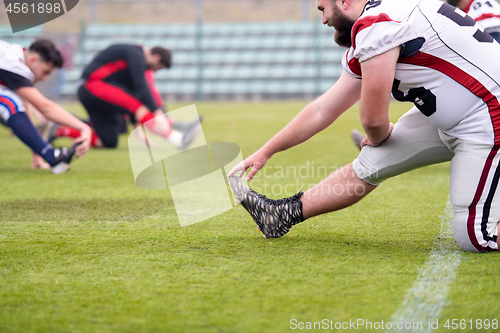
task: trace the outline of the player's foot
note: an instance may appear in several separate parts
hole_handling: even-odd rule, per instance
[[[180,150],[184,150],[188,148],[188,147],[192,142],[195,138],[201,129],[201,125],[199,120],[197,120],[191,123],[187,127],[183,132],[182,141],[182,143],[179,148]]]
[[[38,129],[41,133],[43,139],[48,143],[50,143],[57,138],[56,133],[57,129],[59,125],[52,121],[48,121],[48,122]]]
[[[182,122],[174,121],[171,126],[172,128],[172,129],[184,132],[185,131],[193,125],[191,124],[198,123],[202,124],[201,123],[203,119],[203,117],[201,116],[199,116],[198,120],[196,120],[192,122]]]
[[[32,163],[30,167],[31,170],[44,169],[50,169],[51,167],[48,163],[44,162],[40,162],[42,163]]]
[[[51,165],[51,169],[54,174],[59,174],[63,173],[69,169],[69,165],[72,161],[75,155],[76,151],[76,147],[82,143],[73,144],[70,148],[55,149],[54,153],[55,157],[55,162]]]
[[[228,178],[233,193],[243,206],[250,214],[265,238],[279,238],[286,234],[292,226],[305,220],[302,211],[302,203],[300,199],[303,195],[302,191],[291,197],[277,200],[270,199],[252,190],[237,176],[232,176]]]
[[[361,149],[361,142],[364,138],[364,136],[362,133],[355,129],[354,128],[351,132],[351,137],[353,141],[357,148]]]
[[[43,158],[39,155],[34,153],[33,155],[32,162],[30,169],[34,170],[39,169],[50,169],[51,167],[48,163],[44,162]]]

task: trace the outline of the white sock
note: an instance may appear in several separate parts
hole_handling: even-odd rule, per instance
[[[181,132],[177,131],[172,131],[166,140],[176,147],[181,147],[182,145],[182,141],[183,135]]]

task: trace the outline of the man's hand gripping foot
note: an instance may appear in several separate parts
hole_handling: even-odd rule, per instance
[[[303,195],[302,191],[291,197],[277,200],[270,199],[252,190],[237,176],[230,176],[229,180],[232,191],[235,196],[242,205],[250,214],[265,238],[279,238],[283,236],[290,230],[292,226],[305,220],[302,211],[302,203],[300,199]]]

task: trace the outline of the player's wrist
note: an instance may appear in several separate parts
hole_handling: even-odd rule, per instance
[[[92,129],[86,124],[82,122],[82,126],[81,124],[80,128],[75,128],[80,131],[82,137],[83,136],[88,136],[90,137],[92,133]]]
[[[256,152],[257,156],[258,156],[262,159],[263,159],[267,162],[275,153],[274,151],[265,145],[266,146],[264,146]]]

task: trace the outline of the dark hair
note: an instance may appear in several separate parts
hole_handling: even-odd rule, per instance
[[[160,55],[160,63],[164,65],[166,68],[170,68],[172,63],[172,54],[171,50],[161,47],[153,47],[149,52],[153,55]]]
[[[60,68],[64,65],[64,60],[61,54],[52,41],[44,38],[40,38],[34,41],[29,48],[29,51],[39,54],[43,61],[47,63],[52,63],[55,67]]]

